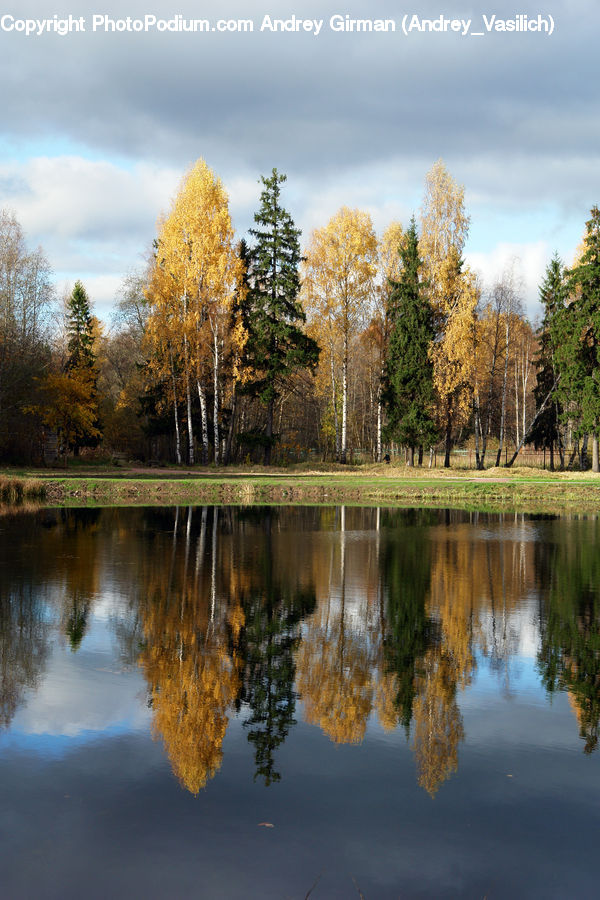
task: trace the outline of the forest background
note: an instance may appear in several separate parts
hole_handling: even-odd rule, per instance
[[[327,25],[332,10],[321,8],[322,34],[258,32],[264,11],[257,3],[243,9],[256,26],[253,34],[47,34],[37,38],[2,32],[4,74],[13,86],[3,123],[0,168],[2,191],[2,337],[0,367],[0,452],[5,462],[40,461],[50,451],[167,461],[294,460],[310,452],[325,459],[381,459],[386,451],[418,463],[432,448],[447,458],[450,447],[468,448],[479,466],[507,457],[526,437],[563,465],[586,465],[586,449],[597,450],[597,388],[594,229],[597,182],[593,51],[585,52],[596,10],[586,2],[568,20],[552,2],[540,14],[553,17],[554,32],[475,33],[486,9],[469,9],[473,35],[440,33],[433,4],[420,4],[424,31],[381,33],[334,33]],[[177,238],[165,232],[200,153],[227,210],[227,252],[221,292],[203,295],[191,276],[176,274]],[[292,281],[271,291],[288,309],[269,310],[260,258],[270,228],[263,193],[274,164],[290,178],[279,184],[288,230],[299,230]],[[263,328],[271,315],[289,333],[267,338]],[[296,330],[288,359],[271,351]],[[157,272],[179,281],[170,300]],[[26,15],[47,15],[43,4],[32,4]],[[359,4],[348,4],[348,17],[365,15]],[[245,71],[252,71],[252,89],[239,86]],[[397,21],[389,3],[376,14]],[[235,4],[225,13],[233,20],[243,12]],[[419,97],[410,87],[413,72],[419,80]],[[284,24],[292,9],[277,10]]]

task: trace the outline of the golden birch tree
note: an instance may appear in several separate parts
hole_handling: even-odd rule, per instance
[[[364,320],[368,304],[373,295],[377,265],[377,241],[370,215],[357,209],[344,207],[334,215],[325,227],[313,231],[306,253],[304,271],[303,299],[309,316],[323,323],[327,338],[331,376],[332,405],[336,416],[339,376],[336,372],[335,362],[338,352],[341,359],[341,425],[339,437],[339,460],[346,463],[348,422],[348,375],[351,339],[355,336]]]
[[[445,466],[449,467],[453,428],[467,423],[471,410],[474,378],[473,335],[479,292],[475,276],[467,269],[462,269],[455,250],[451,250],[447,259],[442,267],[440,284],[443,288],[443,306],[438,306],[438,326],[441,332],[438,340],[431,345],[430,353],[434,366],[434,386],[437,398],[437,412],[438,422],[445,434]]]
[[[474,319],[478,293],[475,277],[462,262],[462,253],[468,233],[469,221],[464,205],[464,187],[455,182],[442,161],[438,159],[426,177],[425,194],[420,216],[421,230],[419,246],[437,325],[438,337],[431,350],[434,367],[434,382],[438,399],[438,417],[445,434],[445,467],[449,466],[453,429],[466,421],[470,413],[473,372],[473,356],[472,351]]]
[[[201,413],[203,463],[208,461],[208,433],[207,388],[212,375],[214,440],[215,462],[219,461],[220,434],[219,429],[219,401],[221,368],[230,319],[229,313],[236,293],[242,289],[243,264],[236,251],[227,195],[221,182],[202,160],[198,160],[185,177],[169,213],[160,226],[155,259],[155,274],[161,286],[160,290],[150,292],[149,299],[165,306],[165,310],[155,310],[164,319],[168,319],[172,351],[181,370],[185,396],[190,465],[194,462],[194,446],[192,412],[192,390],[197,389]]]

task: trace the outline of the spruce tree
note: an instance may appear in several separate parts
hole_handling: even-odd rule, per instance
[[[299,240],[300,234],[288,212],[282,207],[280,201],[281,185],[287,178],[273,169],[271,176],[261,178],[264,188],[261,194],[260,207],[254,218],[257,227],[249,230],[255,242],[249,253],[250,317],[246,355],[254,374],[245,389],[259,398],[266,407],[266,423],[264,439],[264,464],[269,466],[274,439],[273,426],[275,404],[284,383],[295,370],[302,368],[314,369],[318,360],[319,349],[317,343],[302,330],[306,318],[298,297],[300,286],[299,268],[301,257]]]
[[[434,399],[433,364],[428,353],[434,337],[433,311],[426,295],[426,286],[421,279],[422,261],[419,257],[418,238],[414,217],[406,234],[406,239],[399,251],[402,262],[402,272],[399,280],[392,283],[388,313],[392,324],[385,367],[383,399],[387,414],[386,437],[409,447],[409,465],[413,464],[415,447],[433,444],[437,439],[437,432],[433,416]]]
[[[87,293],[82,283],[78,279],[67,302],[66,322],[67,326],[67,346],[68,354],[65,366],[66,375],[79,386],[79,393],[86,408],[81,420],[90,422],[89,429],[82,425],[72,429],[71,446],[77,456],[81,447],[93,447],[99,443],[100,437],[97,382],[98,378],[97,362],[94,347],[94,323]]]
[[[543,319],[538,333],[539,347],[535,362],[537,371],[534,392],[537,410],[543,404],[549,393],[555,389],[559,379],[559,363],[562,357],[560,346],[564,323],[566,292],[564,268],[559,257],[556,253],[548,266],[539,291],[540,301],[544,311]],[[557,444],[561,458],[561,465],[565,464],[561,444],[559,426],[561,405],[555,390],[555,395],[547,405],[536,421],[527,441],[537,448],[550,448],[550,469],[554,470],[554,449]]]
[[[580,433],[593,435],[593,471],[598,472],[600,468],[599,452],[600,418],[600,210],[595,205],[591,211],[591,217],[586,224],[583,252],[579,261],[569,272],[569,288],[573,301],[568,309],[572,318],[571,332],[578,344],[578,352],[576,361],[578,388],[580,399],[581,419],[579,429]]]
[[[78,279],[67,302],[67,329],[68,341],[67,345],[68,355],[66,366],[67,371],[76,368],[84,368],[93,371],[95,366],[95,355],[93,349],[93,323],[88,295],[82,283]]]

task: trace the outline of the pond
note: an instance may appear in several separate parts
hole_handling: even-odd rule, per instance
[[[4,512],[0,518],[0,820],[2,832],[2,895],[10,898],[203,897],[211,898],[597,897],[597,849],[600,806],[600,523],[596,517],[535,517],[432,510],[296,507],[181,507]]]

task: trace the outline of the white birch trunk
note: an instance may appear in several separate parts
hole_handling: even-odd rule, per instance
[[[348,379],[348,336],[344,334],[343,364],[342,369],[342,424],[341,447],[341,462],[346,464],[347,444],[347,391],[348,387],[347,383]]]
[[[503,447],[505,425],[506,407],[507,378],[508,372],[509,337],[510,337],[509,320],[509,313],[507,313],[505,331],[505,351],[504,372],[502,394],[501,416],[499,440],[499,444],[496,463],[496,467],[501,465],[501,455]]]
[[[176,444],[176,456],[177,464],[181,465],[182,461],[181,454],[181,447],[179,423],[176,386],[175,374],[172,351],[170,351],[171,370],[173,389],[174,409]]]
[[[520,425],[519,406],[518,374],[518,362],[515,354],[514,376],[515,374],[515,415],[516,437],[516,445],[520,444],[519,443],[519,429]]]
[[[334,358],[334,348],[333,341],[331,341],[330,346],[331,373],[332,395],[333,411],[335,435],[335,450],[336,460],[339,461],[340,457],[340,442],[339,425],[337,411],[337,397],[335,373]]]
[[[214,446],[214,460],[216,465],[220,463],[219,446],[219,394],[218,385],[219,363],[218,329],[216,326],[213,330],[214,356]]]
[[[191,390],[189,375],[186,371],[186,391],[187,413],[188,440],[189,456],[189,464],[194,466],[194,442],[192,422]]]
[[[202,441],[202,461],[205,466],[208,462],[208,427],[207,418],[206,397],[204,387],[198,379],[197,384],[201,413]]]

